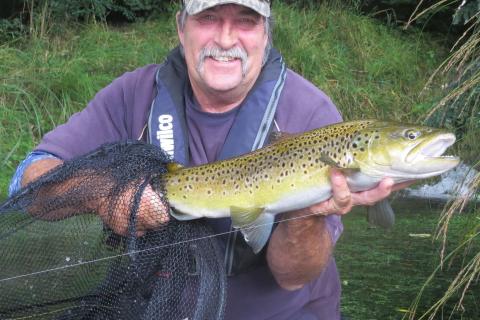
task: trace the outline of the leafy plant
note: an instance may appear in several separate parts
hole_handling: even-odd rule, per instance
[[[467,1],[451,0],[442,0],[429,8],[422,11],[416,11],[414,16],[408,21],[411,23],[420,17],[428,14],[439,7],[456,3],[458,7],[454,14],[453,23],[465,25],[466,29],[452,47],[450,56],[438,67],[427,84],[428,88],[434,79],[443,82],[444,98],[426,114],[423,120],[431,124],[445,126],[454,129],[460,140],[461,150],[466,150],[464,154],[466,160],[475,163],[477,155],[469,153],[468,150],[478,149],[478,140],[470,137],[480,135],[480,0]]]
[[[440,314],[449,314],[445,317],[449,319],[455,314],[461,314],[469,309],[474,309],[480,307],[466,304],[464,300],[467,294],[475,287],[479,287],[480,265],[480,250],[477,252],[480,242],[480,211],[476,208],[469,208],[469,200],[478,198],[478,193],[480,189],[480,173],[477,173],[468,183],[468,188],[469,192],[451,202],[443,211],[437,229],[435,239],[441,239],[443,244],[440,254],[440,263],[424,284],[411,306],[408,313],[405,317],[411,320],[416,319],[437,319]],[[455,265],[459,270],[456,275],[452,277],[450,284],[443,295],[426,310],[422,313],[418,312],[418,307],[425,291],[430,286],[432,286],[435,279],[444,268],[451,268]],[[454,249],[447,253],[447,242],[451,236],[449,232],[451,222],[459,214],[466,211],[471,211],[467,218],[469,221],[468,228],[464,228],[464,234]],[[448,302],[450,306],[449,310],[444,310]],[[421,313],[418,317],[416,313]]]
[[[162,11],[170,11],[174,6],[175,0],[71,0],[67,1],[59,0],[10,0],[0,5],[0,9],[4,10],[0,17],[0,40],[2,42],[14,39],[24,34],[28,34],[36,36],[45,36],[45,33],[55,24],[61,24],[67,22],[82,22],[91,20],[95,21],[110,22],[131,22],[136,21],[140,18],[148,17]]]
[[[453,23],[466,25],[466,30],[454,45],[448,58],[439,66],[430,79],[429,86],[434,78],[443,81],[444,96],[439,103],[426,113],[424,121],[449,127],[455,130],[460,140],[460,153],[471,163],[478,167],[480,163],[478,154],[480,127],[480,0],[462,1],[443,0],[422,11],[418,10],[412,17],[410,22],[430,13],[442,6],[456,4],[457,8],[453,18]],[[442,238],[444,243],[441,253],[441,262],[437,269],[425,283],[424,288],[432,282],[435,277],[448,260],[449,266],[460,264],[461,268],[442,297],[421,315],[417,318],[417,306],[422,296],[423,289],[410,308],[408,319],[434,319],[444,312],[443,308],[450,300],[455,300],[454,309],[449,311],[450,316],[455,312],[462,312],[470,307],[463,304],[465,295],[480,279],[480,252],[471,251],[472,244],[480,242],[480,210],[474,206],[468,206],[469,200],[474,199],[478,202],[478,195],[480,188],[480,173],[478,173],[468,186],[469,194],[461,195],[446,208],[439,223],[437,238]],[[447,253],[446,240],[449,236],[449,223],[453,217],[464,211],[468,212],[471,219],[469,227],[464,230],[464,235],[456,248]]]

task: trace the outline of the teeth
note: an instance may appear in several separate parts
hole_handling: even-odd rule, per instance
[[[221,56],[219,57],[211,57],[214,59],[221,62],[228,62],[234,60],[234,58],[230,57]]]

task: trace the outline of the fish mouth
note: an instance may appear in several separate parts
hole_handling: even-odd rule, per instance
[[[405,158],[405,164],[410,167],[409,171],[420,172],[430,175],[442,173],[456,166],[460,161],[458,157],[449,155],[444,155],[445,151],[452,145],[455,143],[456,139],[454,134],[450,133],[443,133],[431,139],[426,140],[417,144],[410,149]]]
[[[412,148],[406,157],[406,162],[411,163],[416,162],[420,160],[437,159],[451,159],[453,158],[458,159],[457,157],[448,155],[443,155],[448,148],[455,143],[456,139],[454,134],[449,133],[445,133],[427,141],[419,143]]]

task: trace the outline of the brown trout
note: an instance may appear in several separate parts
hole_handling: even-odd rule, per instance
[[[275,214],[303,208],[328,199],[332,194],[329,178],[330,167],[334,166],[344,171],[350,188],[354,192],[370,189],[376,186],[382,178],[389,177],[398,182],[435,176],[453,168],[459,163],[459,158],[452,156],[442,156],[446,149],[455,142],[455,136],[451,133],[436,128],[374,120],[363,120],[342,123],[329,126],[281,139],[259,150],[237,157],[200,166],[184,168],[174,164],[169,166],[169,172],[164,175],[163,180],[168,201],[173,210],[172,216],[180,220],[187,220],[204,217],[212,218],[231,217],[234,226],[241,229],[247,242],[255,252],[260,251],[269,239]]]

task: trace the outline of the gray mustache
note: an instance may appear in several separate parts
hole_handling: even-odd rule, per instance
[[[200,53],[199,65],[198,67],[200,70],[203,69],[203,65],[204,61],[207,57],[211,57],[216,59],[221,58],[237,58],[241,60],[242,68],[242,75],[245,76],[247,69],[247,59],[248,55],[247,55],[246,51],[238,47],[234,47],[230,49],[226,50],[216,47],[212,47],[208,48],[203,48]]]

